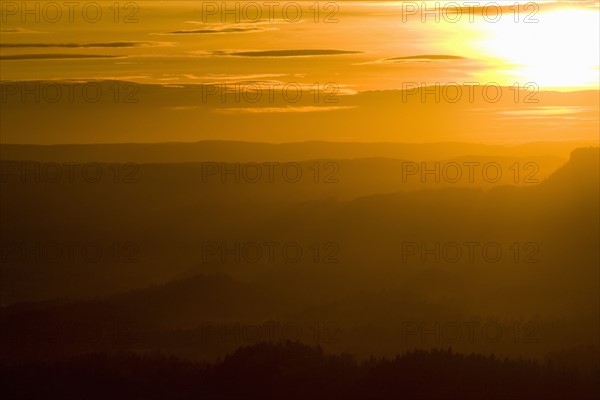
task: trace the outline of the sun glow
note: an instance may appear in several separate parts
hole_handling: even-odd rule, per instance
[[[533,82],[541,87],[556,88],[597,87],[599,83],[599,61],[600,57],[599,24],[599,15],[597,10],[574,9],[561,9],[540,13],[536,18],[538,22],[532,23],[516,23],[510,20],[502,20],[497,23],[482,23],[479,28],[482,35],[476,41],[476,47],[482,56],[495,60],[501,66],[497,72],[499,77],[512,78],[519,82]]]

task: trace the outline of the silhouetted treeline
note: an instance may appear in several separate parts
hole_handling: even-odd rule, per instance
[[[263,343],[241,348],[212,366],[154,354],[91,354],[53,363],[2,365],[2,398],[21,399],[203,399],[412,399],[596,399],[600,391],[597,368],[583,372],[572,369],[557,361],[548,360],[541,364],[533,361],[505,359],[475,354],[467,355],[455,353],[450,349],[417,350],[391,359],[370,359],[359,363],[350,354],[328,355],[319,347],[312,347],[297,343],[288,342],[280,344]]]

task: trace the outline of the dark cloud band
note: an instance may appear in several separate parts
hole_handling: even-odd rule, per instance
[[[277,50],[255,51],[238,51],[234,52],[220,51],[216,51],[210,54],[215,55],[242,57],[306,57],[319,56],[340,55],[344,55],[362,53],[358,51],[340,50],[326,49],[301,49],[297,50]]]
[[[59,59],[88,59],[117,58],[120,56],[110,55],[100,55],[78,54],[19,54],[15,55],[0,55],[0,60],[10,61],[27,60]]]
[[[105,43],[84,43],[80,44],[74,43],[0,43],[0,48],[122,48],[141,47],[154,44],[150,42],[107,42]]]

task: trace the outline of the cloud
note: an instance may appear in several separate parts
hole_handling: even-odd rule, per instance
[[[429,61],[446,60],[452,60],[463,59],[465,58],[460,56],[446,55],[417,55],[413,56],[397,57],[384,59],[387,61],[408,62],[410,61],[415,62]]]
[[[284,77],[289,75],[287,74],[239,74],[235,75],[221,74],[208,74],[204,76],[199,76],[192,74],[184,74],[183,76],[189,79],[196,80],[206,81],[211,82],[229,82],[227,81],[241,82],[254,81],[263,79]]]
[[[243,23],[234,23],[236,24],[226,23],[222,24],[218,23],[207,23],[195,21],[186,21],[185,24],[200,25],[200,28],[175,30],[163,33],[155,33],[152,35],[194,35],[235,34],[253,33],[279,30],[274,25],[282,24],[280,21],[262,22],[262,21]]]
[[[245,57],[262,57],[277,58],[281,57],[285,58],[290,57],[310,57],[319,56],[344,55],[362,53],[359,51],[341,50],[329,49],[299,49],[297,50],[275,50],[253,51],[214,51],[206,53],[199,52],[195,54],[203,55],[222,56]]]
[[[173,35],[208,34],[220,34],[243,33],[249,33],[262,32],[276,30],[276,28],[271,28],[260,26],[237,26],[235,27],[217,27],[197,29],[184,30],[180,30],[163,33],[162,35]]]
[[[417,63],[430,62],[443,61],[462,60],[466,59],[465,57],[450,55],[416,55],[412,56],[395,57],[382,59],[362,63],[362,65],[371,64],[384,64],[407,63]]]
[[[563,107],[557,106],[543,106],[541,107],[537,107],[521,110],[500,111],[499,114],[513,117],[517,117],[533,119],[558,118],[563,119],[579,119],[579,117],[573,117],[568,115],[576,114],[580,114],[594,111],[594,107],[584,106]]]
[[[283,18],[271,18],[268,20],[258,20],[254,21],[250,20],[240,23],[236,22],[235,25],[237,26],[266,25],[285,24],[289,24],[290,22]],[[191,24],[207,26],[213,25],[214,26],[227,26],[232,24],[233,22],[223,24],[203,22],[201,21],[190,20],[185,22],[187,24]],[[294,24],[301,23],[303,20],[296,22],[295,20]]]
[[[4,28],[0,28],[0,32],[4,34],[43,34],[48,32],[46,32],[36,31],[22,28],[12,27],[2,27]]]
[[[172,44],[168,42],[106,42],[104,43],[32,43],[0,43],[0,48],[122,48],[143,47],[162,46]]]
[[[464,17],[466,20],[471,17],[485,17],[493,20],[507,15],[514,16],[516,12],[520,14],[524,17],[529,16],[535,21],[535,16],[540,10],[545,9],[555,8],[559,2],[552,1],[546,2],[525,2],[521,3],[513,2],[509,4],[502,4],[502,2],[475,2],[469,5],[467,1],[462,4],[454,3],[458,6],[454,6],[450,3],[442,8],[447,15],[456,15]],[[449,20],[458,19],[458,17],[447,17]],[[567,3],[570,7],[569,3],[574,3],[577,1],[572,1]]]
[[[215,110],[215,112],[221,113],[232,114],[242,113],[249,114],[276,113],[302,113],[325,112],[344,110],[357,108],[357,106],[325,106],[321,107],[317,106],[304,106],[302,107],[276,107],[254,108],[224,108]]]
[[[16,55],[0,55],[0,60],[4,60],[8,61],[13,60],[32,60],[55,59],[77,59],[100,58],[117,58],[121,56],[109,55],[101,55],[79,54],[18,54]]]

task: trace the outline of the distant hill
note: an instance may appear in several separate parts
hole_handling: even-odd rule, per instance
[[[1,158],[5,160],[28,160],[46,162],[92,162],[183,163],[216,161],[221,162],[254,162],[277,161],[281,162],[326,159],[385,158],[422,161],[438,161],[462,156],[527,157],[552,156],[566,158],[573,149],[586,144],[585,142],[540,142],[509,146],[463,143],[457,142],[416,144],[402,143],[364,143],[342,142],[306,142],[274,144],[270,143],[230,141],[203,141],[192,143],[152,143],[40,145],[0,144]]]
[[[177,185],[154,193],[162,200],[158,205],[147,192],[118,195],[105,187],[74,186],[47,202],[50,187],[32,188],[11,199],[16,210],[18,202],[26,211],[2,219],[2,240],[10,241],[67,242],[74,239],[112,244],[116,238],[111,232],[139,244],[138,263],[39,262],[9,258],[2,266],[2,289],[7,303],[64,298],[50,303],[16,304],[2,309],[3,342],[16,354],[76,353],[98,349],[161,349],[201,357],[216,356],[240,343],[218,344],[202,342],[201,324],[208,322],[261,323],[274,319],[299,323],[309,332],[316,323],[335,323],[340,329],[340,342],[327,345],[353,349],[356,354],[387,354],[397,347],[403,321],[432,321],[497,320],[509,326],[517,321],[537,321],[540,344],[519,346],[519,353],[535,355],[576,343],[589,344],[597,340],[599,240],[598,147],[574,152],[570,161],[545,181],[529,187],[504,186],[492,189],[440,188],[364,196],[348,201],[329,199],[273,202],[269,194],[254,189],[255,197],[235,196],[226,202],[210,197],[193,197],[182,207]],[[215,257],[202,260],[202,242],[220,243],[260,243],[272,241],[300,243],[306,257],[291,263],[278,256],[274,262]],[[469,261],[464,248],[461,260],[448,262],[445,255],[422,257],[422,251],[406,254],[403,243],[433,247],[435,243],[461,243],[478,241],[474,262]],[[476,350],[512,354],[516,345],[508,334],[500,344],[475,343]],[[314,258],[315,242],[336,244],[335,263]],[[495,243],[504,255],[496,262],[485,261],[480,250],[485,243]],[[6,199],[17,192],[3,191]]]

